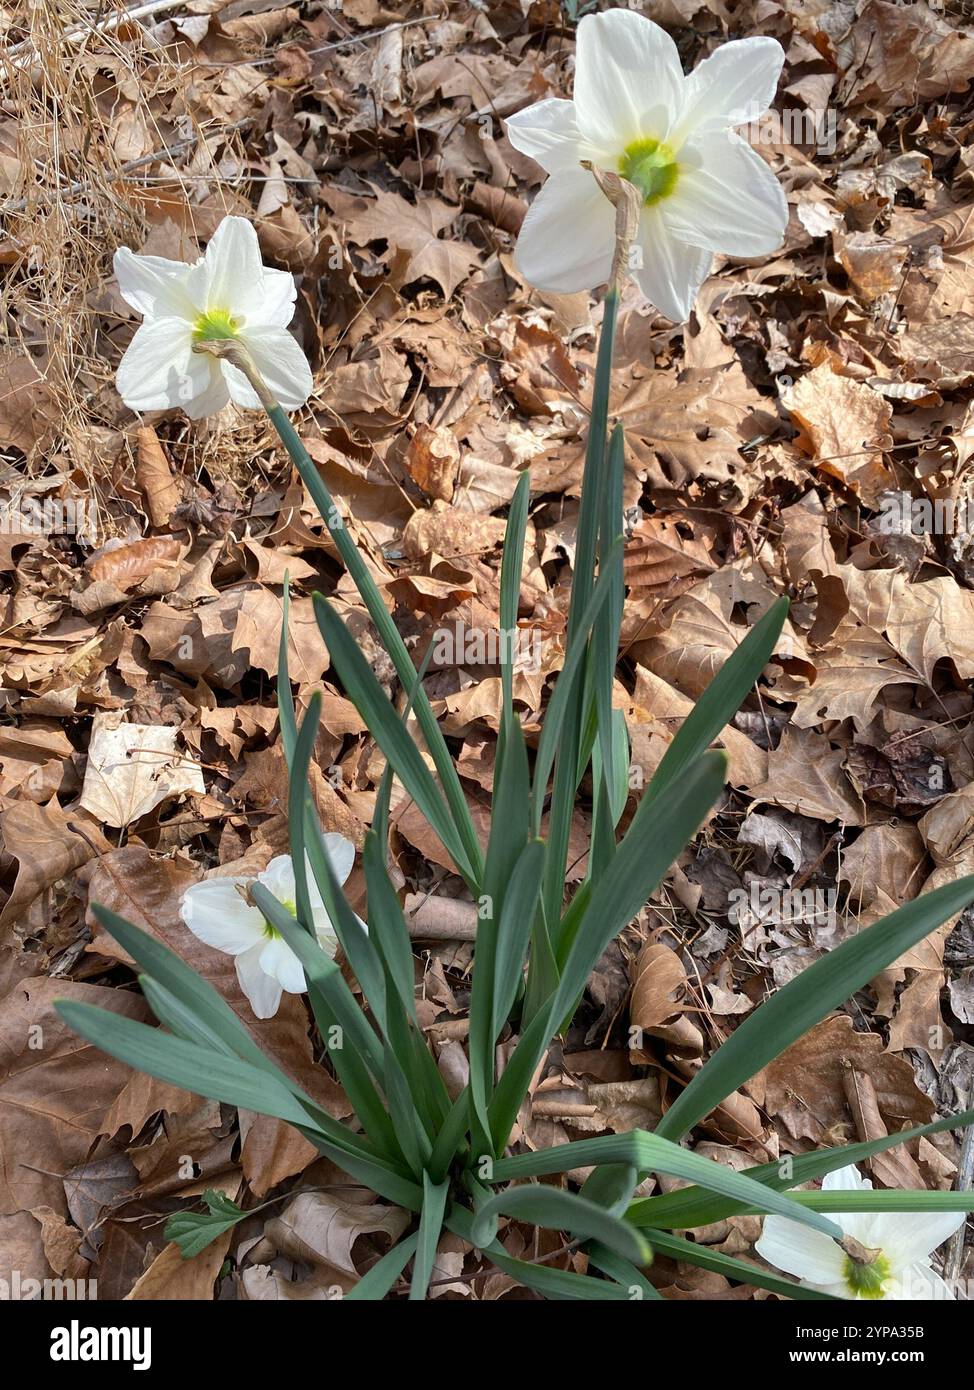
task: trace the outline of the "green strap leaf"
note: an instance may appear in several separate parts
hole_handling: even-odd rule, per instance
[[[560,698],[550,755],[557,751],[548,833],[549,850],[543,892],[544,911],[556,951],[558,947],[557,924],[560,914],[575,792],[588,760],[594,734],[583,727],[589,705],[594,719],[594,695],[588,675],[589,631],[596,618],[589,622],[590,599],[599,586],[605,599],[615,596],[613,561],[603,535],[599,544],[606,508],[607,474],[607,433],[613,350],[619,302],[618,290],[610,288],[604,299],[578,515],[567,632],[565,665],[546,713],[541,742],[545,743],[556,697]],[[534,787],[534,833],[539,834],[541,809],[550,770],[546,748],[539,746]],[[573,665],[580,672],[578,681],[567,673]],[[595,581],[596,558],[600,565],[599,581]],[[536,986],[528,995],[537,994]]]
[[[542,1295],[545,1299],[557,1301],[628,1301],[631,1296],[628,1290],[616,1283],[517,1259],[508,1255],[499,1241],[495,1240],[480,1247],[494,1265],[526,1287]],[[472,1217],[464,1208],[454,1205],[446,1218],[447,1228],[472,1244]]]
[[[352,1290],[344,1294],[342,1301],[380,1301],[384,1299],[398,1279],[417,1246],[419,1235],[418,1231],[406,1237],[396,1245],[371,1268],[359,1281]]]
[[[433,1270],[436,1252],[443,1223],[450,1184],[445,1181],[436,1185],[425,1172],[423,1178],[424,1199],[420,1219],[417,1246],[408,1301],[421,1301],[425,1300]]]
[[[663,1301],[662,1296],[655,1287],[636,1266],[621,1257],[600,1242],[594,1241],[588,1244],[586,1248],[591,1263],[619,1284],[627,1289],[629,1298],[633,1301]]]
[[[612,359],[619,302],[618,290],[610,289],[605,295],[593,387],[593,395],[582,481],[568,630],[569,644],[580,628],[582,615],[592,591],[604,491],[608,417],[611,386]]]
[[[864,1161],[876,1154],[919,1137],[974,1125],[974,1110],[872,1140],[817,1150],[744,1170],[744,1175],[782,1192],[801,1183],[820,1178],[837,1169]],[[684,1229],[707,1225],[744,1212],[745,1206],[713,1195],[697,1187],[688,1187],[678,1191],[634,1200],[628,1209],[627,1218],[635,1225]]]
[[[651,1248],[642,1237],[632,1240],[632,1234],[638,1235],[637,1228],[613,1215],[600,1206],[567,1190],[533,1183],[510,1188],[489,1199],[477,1212],[473,1225],[474,1244],[488,1244],[497,1214],[504,1214],[547,1228],[566,1231],[579,1238],[596,1238],[617,1254],[639,1265],[646,1265],[651,1260]]]
[[[740,1086],[931,931],[974,901],[974,876],[968,876],[919,897],[835,948],[774,994],[744,1020],[702,1068],[663,1117],[655,1132],[668,1139],[680,1138]]]
[[[334,1019],[343,1031],[343,1046],[346,1040],[368,1065],[374,1077],[379,1080],[384,1069],[381,1041],[369,1024],[343,977],[340,969],[314,938],[301,927],[285,906],[262,884],[256,883],[251,886],[251,895],[255,904],[270,923],[283,937],[300,961],[311,993],[320,996],[327,1015],[326,1028]]]
[[[974,1191],[945,1191],[922,1189],[890,1189],[867,1191],[820,1191],[798,1192],[792,1194],[794,1201],[810,1211],[844,1213],[869,1212],[974,1212]],[[763,1207],[758,1207],[754,1210],[761,1214]]]
[[[612,696],[625,594],[622,540],[624,452],[624,435],[620,424],[613,429],[607,453],[599,539],[599,574],[609,583],[610,595],[594,624],[591,639],[591,660],[587,668],[594,690],[599,750],[598,769],[593,763],[593,772],[604,781],[607,808],[611,817],[618,805],[620,778],[624,770],[619,764],[621,750],[618,739],[618,717],[622,713],[613,709]],[[617,824],[617,815],[611,825]]]
[[[757,1265],[711,1250],[707,1247],[654,1229],[647,1234],[655,1252],[718,1273],[729,1279],[773,1292],[798,1301],[829,1301],[844,1302],[841,1298],[803,1287],[793,1282],[774,1275]]]
[[[513,635],[516,629],[531,483],[527,469],[520,476],[511,501],[505,533],[502,558],[500,585],[501,663],[503,709],[506,713],[512,710],[513,690]]]
[[[671,795],[652,804],[641,803],[616,855],[612,871],[596,883],[578,920],[574,939],[569,942],[558,988],[527,1026],[498,1083],[490,1107],[491,1130],[497,1153],[504,1147],[533,1074],[553,1034],[580,997],[593,968],[606,947],[650,897],[668,869],[702,823],[724,785],[726,755],[715,751],[702,756]]]
[[[783,597],[776,601],[748,633],[734,652],[723,664],[694,706],[667,750],[646,790],[644,799],[655,800],[677,781],[689,765],[712,744],[733,717],[764,669],[773,652],[789,610],[789,600]]]
[[[492,1181],[499,1181],[545,1176],[595,1164],[626,1164],[634,1166],[641,1172],[653,1172],[689,1180],[710,1191],[736,1200],[767,1205],[767,1209],[839,1239],[843,1233],[836,1224],[803,1209],[794,1196],[785,1196],[724,1165],[696,1154],[656,1135],[635,1129],[627,1133],[571,1142],[540,1151],[497,1160],[492,1164]]]
[[[428,1170],[433,1180],[438,1182],[444,1179],[453,1160],[462,1146],[467,1132],[470,1107],[469,1086],[464,1086],[453,1102],[436,1137],[428,1166]]]
[[[322,1042],[360,1122],[378,1152],[390,1159],[396,1166],[405,1165],[405,1157],[384,1103],[372,1080],[383,1080],[384,1069],[381,1045],[358,1006],[337,966],[264,885],[257,883],[252,886],[252,896],[255,904],[296,954],[304,969],[310,1000]]]
[[[158,1029],[85,1003],[63,1000],[56,1003],[57,1012],[73,1030],[109,1054],[130,1065],[190,1092],[279,1118],[304,1129],[316,1127],[318,1118],[309,1113],[311,1107],[302,1104],[281,1076],[275,1076],[238,1059],[219,1054],[179,1037],[174,1037]]]
[[[535,840],[525,846],[515,865],[505,896],[498,926],[494,963],[493,1003],[489,1040],[492,1048],[511,1011],[523,978],[523,967],[532,931],[532,926],[539,901],[544,864],[545,848],[543,842]]]
[[[412,1210],[420,1210],[422,1190],[375,1153],[367,1139],[353,1133],[309,1101],[302,1102],[287,1086],[285,1078],[267,1074],[244,1062],[215,1054],[207,1049],[91,1005],[73,1001],[56,1001],[57,1011],[74,1031],[114,1057],[144,1072],[194,1093],[286,1120],[344,1170],[392,1202]]]
[[[175,953],[155,938],[100,904],[94,903],[91,908],[97,920],[149,976],[172,994],[214,1039],[213,1045],[229,1056],[241,1058],[254,1067],[281,1079],[295,1092],[300,1091],[259,1048],[238,1016],[222,996]]]
[[[358,591],[405,688],[410,690],[415,672],[409,652],[385,604],[366,563],[348,532],[341,514],[287,415],[278,404],[267,408],[267,413],[304,482]],[[473,872],[472,891],[477,894],[482,867],[481,851],[453,759],[425,693],[421,688],[416,697],[417,719],[444,789],[449,808],[465,850],[465,857]]]
[[[318,624],[333,663],[353,704],[362,716],[376,742],[393,765],[399,778],[450,854],[459,871],[476,894],[482,872],[480,850],[476,862],[472,859],[464,842],[453,809],[448,807],[409,732],[389,701],[372,669],[352,636],[321,594],[315,592],[313,599]]]
[[[316,690],[311,697],[306,715],[302,722],[292,748],[288,794],[288,818],[292,850],[292,863],[295,881],[295,902],[297,919],[309,934],[314,935],[314,924],[309,889],[304,829],[306,821],[306,804],[308,800],[308,775],[319,723],[322,695]]]

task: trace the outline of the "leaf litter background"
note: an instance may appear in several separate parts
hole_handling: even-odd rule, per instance
[[[310,591],[331,592],[394,698],[403,694],[301,485],[258,415],[134,420],[113,392],[113,370],[136,324],[111,279],[115,245],[189,259],[228,211],[254,218],[266,259],[300,277],[295,328],[316,370],[317,389],[299,427],[417,654],[440,623],[495,628],[504,512],[521,469],[531,465],[532,505],[521,600],[521,625],[541,639],[542,669],[518,674],[517,704],[530,734],[561,658],[599,303],[531,291],[512,265],[513,238],[542,174],[506,142],[500,119],[534,100],[570,93],[574,26],[554,0],[450,5],[199,0],[162,5],[136,23],[74,0],[57,8],[0,5],[5,71],[0,121],[3,341],[0,351],[0,495],[9,504],[86,501],[89,535],[1,535],[3,683],[0,752],[0,1239],[4,1271],[97,1279],[100,1297],[323,1299],[352,1286],[408,1221],[345,1178],[284,1124],[196,1098],[125,1069],[67,1032],[51,1001],[72,996],[147,1018],[129,962],[86,912],[91,899],[107,903],[176,949],[223,992],[275,1058],[342,1119],[348,1102],[320,1067],[303,1001],[288,995],[276,1019],[253,1025],[228,958],[198,944],[178,919],[179,894],[204,873],[255,873],[286,847],[285,776],[273,698],[284,570],[295,585],[290,661],[300,700],[325,693],[313,788],[324,826],[362,842],[383,760],[334,679],[311,615]],[[760,139],[788,194],[792,216],[783,250],[763,262],[719,262],[688,325],[675,329],[626,292],[613,403],[627,430],[627,606],[615,691],[647,779],[684,714],[743,633],[781,592],[793,597],[791,624],[761,684],[724,736],[732,770],[725,798],[654,900],[601,961],[562,1050],[553,1047],[519,1123],[525,1146],[652,1124],[682,1083],[759,1000],[850,934],[921,891],[974,870],[974,545],[969,534],[886,535],[878,525],[886,493],[965,503],[972,497],[974,341],[974,42],[965,5],[649,0],[642,9],[673,32],[687,68],[729,36],[773,34],[788,54],[778,105],[836,113],[835,152]],[[974,922],[966,915],[923,943],[734,1096],[696,1132],[697,1149],[738,1167],[825,1144],[871,1137],[974,1104]],[[412,918],[420,1015],[450,1086],[461,1086],[475,911],[423,818],[400,795],[391,854]],[[472,665],[435,671],[426,680],[479,822],[488,818],[500,686],[496,669]],[[163,1238],[164,1221],[212,1188],[258,1211],[188,1263]],[[956,1141],[944,1134],[871,1161],[879,1184],[947,1188],[963,1180]],[[477,1300],[529,1296],[450,1236],[442,1243],[431,1296]],[[753,889],[838,891],[834,920],[732,922],[732,892]],[[754,1291],[661,1257],[650,1276],[671,1298],[754,1298]],[[583,1269],[580,1252],[511,1223],[503,1236],[512,1253]],[[744,1216],[700,1233],[714,1247],[749,1259],[760,1222]],[[588,824],[584,795],[577,811],[571,880],[582,875]],[[949,1272],[971,1274],[957,1241]]]

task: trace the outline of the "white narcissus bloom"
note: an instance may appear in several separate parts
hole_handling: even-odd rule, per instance
[[[231,400],[241,407],[260,408],[260,402],[246,377],[233,365],[192,349],[197,341],[236,338],[244,346],[278,402],[289,411],[304,405],[314,384],[307,358],[287,328],[293,316],[296,290],[292,274],[263,266],[255,228],[244,218],[229,216],[220,221],[201,259],[192,264],[136,254],[124,247],[115,252],[114,270],[122,298],[145,317],[119,364],[116,386],[126,405],[140,412],[180,407],[193,420],[217,412]]]
[[[180,902],[180,913],[187,927],[201,942],[233,956],[240,985],[258,1019],[276,1015],[282,992],[303,993],[307,987],[303,968],[292,949],[244,894],[252,879],[228,875],[207,878],[187,889]],[[296,893],[294,867],[289,854],[273,858],[256,880],[293,913]],[[308,883],[316,935],[320,946],[333,958],[338,946],[338,939],[308,865]],[[355,854],[354,844],[339,833],[326,833],[321,839],[336,879],[343,885],[352,870]],[[367,925],[358,919],[364,931]]]
[[[674,40],[651,20],[624,8],[582,18],[577,31],[574,100],[546,99],[507,119],[508,138],[515,148],[535,159],[550,175],[526,215],[517,244],[516,261],[526,280],[549,292],[569,293],[593,288],[609,279],[614,247],[615,212],[583,161],[627,179],[643,194],[640,225],[630,267],[646,297],[673,322],[684,322],[716,253],[740,257],[762,256],[780,247],[788,218],[787,201],[770,167],[732,128],[760,117],[773,101],[784,54],[772,38],[756,37],[726,43],[685,77]]]
[[[931,1268],[930,1255],[966,1221],[966,1212],[867,1212],[830,1214],[846,1235],[865,1248],[856,1259],[826,1235],[776,1215],[767,1216],[755,1251],[766,1261],[798,1279],[803,1286],[846,1299],[939,1300],[955,1298],[947,1283]],[[871,1191],[872,1182],[860,1176],[855,1166],[847,1166],[824,1177],[822,1187],[826,1191]]]

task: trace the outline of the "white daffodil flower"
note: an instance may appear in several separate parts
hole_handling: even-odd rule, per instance
[[[615,212],[583,161],[629,180],[643,196],[640,223],[630,268],[646,297],[674,323],[686,320],[716,252],[744,258],[768,254],[780,247],[788,218],[787,201],[770,167],[732,128],[760,117],[773,101],[784,56],[778,41],[758,36],[724,44],[687,76],[672,38],[651,20],[624,8],[582,18],[577,29],[574,100],[546,99],[507,119],[507,134],[513,147],[535,159],[550,175],[526,215],[517,244],[516,261],[523,276],[541,289],[563,294],[590,289],[609,280],[614,247]]]
[[[228,875],[211,877],[189,887],[180,901],[180,914],[187,927],[202,942],[234,957],[238,980],[257,1018],[272,1018],[278,1010],[282,992],[303,993],[307,987],[302,965],[282,936],[247,899],[246,888],[252,879]],[[284,855],[273,858],[256,880],[293,913],[296,894],[294,869],[291,856]],[[308,865],[308,881],[316,938],[323,949],[333,958],[338,946],[338,938]],[[355,854],[354,844],[341,834],[328,832],[321,839],[336,879],[343,885],[352,870]],[[367,925],[358,919],[364,931]]]
[[[803,1286],[846,1299],[935,1300],[954,1299],[950,1286],[931,1268],[930,1255],[966,1221],[966,1212],[867,1212],[830,1214],[842,1229],[853,1254],[825,1235],[777,1215],[767,1216],[755,1251],[766,1261],[798,1279]],[[855,1166],[849,1166],[825,1176],[822,1185],[824,1191],[871,1191],[871,1181],[860,1176]]]
[[[114,269],[121,297],[145,317],[119,364],[116,386],[125,404],[137,412],[181,408],[193,420],[217,412],[231,400],[244,408],[260,408],[260,402],[245,375],[227,362],[192,349],[198,341],[235,338],[243,345],[279,403],[289,411],[304,405],[314,384],[307,358],[287,328],[293,316],[296,288],[292,274],[263,266],[255,228],[244,218],[229,215],[218,224],[202,258],[191,264],[136,254],[122,246],[114,256]]]

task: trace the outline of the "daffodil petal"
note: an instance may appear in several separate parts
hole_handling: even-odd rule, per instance
[[[774,102],[785,53],[780,43],[770,37],[756,36],[726,43],[720,46],[688,75],[684,91],[684,107],[677,125],[677,130],[688,134],[701,127],[718,130],[757,120]],[[679,134],[675,130],[671,135],[671,143],[680,144]]]
[[[258,371],[281,406],[286,410],[294,410],[303,405],[313,389],[313,379],[310,367],[304,353],[292,335],[284,327],[249,324],[239,335],[250,354]],[[260,403],[248,381],[237,369],[224,361],[223,366],[231,396],[236,404],[246,408],[259,408]]]
[[[258,882],[281,902],[293,902],[295,897],[295,877],[291,855],[280,855],[273,858],[258,876]]]
[[[508,139],[515,149],[531,157],[549,173],[578,168],[580,139],[574,102],[562,99],[552,98],[538,102],[506,119],[505,123]]]
[[[251,222],[239,216],[227,216],[220,222],[208,243],[204,258],[205,280],[205,310],[229,311],[235,316],[249,317],[260,309],[264,271],[256,232]]]
[[[131,409],[140,411],[163,410],[181,407],[194,419],[205,411],[195,408],[201,400],[211,405],[214,400],[214,360],[193,352],[191,330],[186,321],[177,317],[146,320],[136,332],[119,365],[116,375],[116,386],[123,400]],[[229,398],[225,391],[220,406]]]
[[[680,239],[715,253],[744,257],[766,255],[780,248],[788,220],[788,202],[771,168],[747,143],[732,133],[714,134],[689,141],[680,154],[680,171],[672,194],[664,201],[667,226]]]
[[[846,1165],[825,1175],[822,1181],[822,1190],[827,1192],[838,1191],[863,1191],[872,1190],[872,1184],[871,1180],[862,1176],[855,1165]]]
[[[354,843],[345,836],[337,832],[327,832],[322,835],[323,847],[336,878],[340,884],[345,884],[353,868],[356,853]]]
[[[884,1297],[891,1300],[914,1301],[954,1301],[956,1296],[949,1284],[926,1263],[916,1263],[896,1273],[889,1281],[884,1290]]]
[[[524,220],[515,250],[515,262],[524,278],[542,290],[555,293],[571,293],[593,288],[608,281],[614,246],[614,211],[590,172],[581,169],[553,174],[537,195]]]
[[[267,940],[261,953],[260,960],[261,969],[276,980],[288,993],[303,993],[306,988],[305,974],[299,960],[295,953],[282,937],[276,936]]]
[[[154,256],[136,255],[128,247],[121,247],[115,252],[113,267],[119,291],[126,302],[143,315],[158,318],[176,318],[192,322],[199,312],[190,295],[191,265]]]
[[[261,1019],[273,1017],[277,1012],[283,991],[279,981],[266,973],[261,964],[261,959],[266,943],[262,940],[235,958],[235,967],[241,989],[247,998],[256,1017]]]
[[[329,957],[334,958],[340,943],[333,924],[327,910],[323,906],[319,907],[313,906],[312,912],[315,935],[319,945]]]
[[[217,413],[229,403],[230,397],[229,390],[219,363],[215,359],[207,357],[203,354],[197,354],[207,365],[207,383],[196,396],[183,405],[184,413],[191,419],[200,419]]]
[[[681,107],[685,79],[675,43],[661,26],[630,10],[618,8],[596,15],[584,16],[577,29],[574,99],[579,129],[586,138],[600,144],[611,144],[621,152],[629,142],[649,136],[662,140]]]
[[[833,1218],[841,1227],[845,1234],[851,1236],[869,1249],[884,1249],[884,1228],[885,1214],[876,1212],[851,1211],[835,1213]],[[847,1165],[825,1175],[822,1182],[822,1190],[828,1192],[854,1192],[871,1191],[873,1186],[871,1180],[863,1176],[855,1165]]]
[[[675,323],[683,323],[688,318],[701,285],[710,273],[713,261],[713,253],[679,241],[670,234],[666,225],[664,210],[649,209],[643,212],[637,246],[641,262],[634,268],[635,277],[644,295],[661,313]]]
[[[926,1259],[965,1223],[967,1216],[965,1212],[932,1211],[928,1212],[897,1212],[883,1213],[881,1232],[882,1247],[890,1260],[893,1270],[897,1272]]]
[[[251,304],[250,309],[262,324],[278,327],[286,328],[294,316],[294,307],[297,291],[293,275],[288,272],[263,266],[260,291],[261,297],[259,306],[255,309]]]
[[[180,904],[180,914],[188,929],[203,943],[233,955],[243,952],[264,940],[264,921],[260,912],[246,901],[239,890],[247,880],[238,877],[215,876],[192,886],[183,894]]]
[[[844,1280],[828,1284],[816,1284],[806,1280],[800,1280],[802,1287],[810,1289],[838,1298],[849,1300],[853,1298],[848,1285]]]
[[[845,1255],[840,1246],[826,1235],[781,1216],[765,1216],[762,1234],[754,1249],[764,1260],[798,1279],[817,1285],[842,1284]]]

